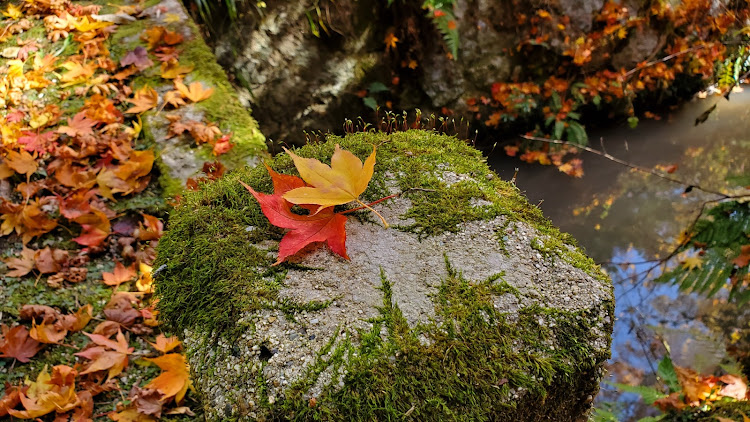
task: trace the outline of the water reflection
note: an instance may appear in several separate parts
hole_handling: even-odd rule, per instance
[[[668,255],[677,237],[694,219],[703,201],[716,197],[696,190],[684,195],[685,187],[648,175],[631,171],[604,158],[593,155],[584,155],[586,175],[581,179],[572,179],[552,168],[521,163],[496,152],[489,155],[489,163],[504,179],[511,179],[518,166],[517,184],[533,204],[538,202],[546,215],[561,229],[572,234],[593,258],[607,269],[615,284],[617,320],[615,324],[610,371],[615,381],[633,384],[653,385],[655,369],[668,344],[675,364],[710,373],[726,360],[725,336],[741,321],[722,319],[722,326],[701,323],[702,316],[715,313],[716,308],[729,306],[720,301],[678,292],[677,287],[652,282],[659,272],[653,261]],[[660,121],[646,121],[633,131],[625,126],[593,135],[591,146],[633,163],[648,167],[660,164],[677,164],[676,178],[714,190],[727,191],[734,187],[727,180],[750,174],[750,92],[734,93],[729,102],[717,97],[694,101]],[[622,420],[633,420],[655,413],[632,394],[620,394],[605,384],[598,400],[617,400]],[[719,106],[704,125],[694,126],[694,119],[717,101]]]

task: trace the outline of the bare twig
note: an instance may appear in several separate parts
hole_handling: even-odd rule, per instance
[[[660,59],[649,62],[641,66],[640,65],[630,70],[623,75],[623,78],[627,78],[633,74],[645,68],[655,65],[659,63],[666,62],[672,59],[682,55],[702,49],[707,47],[705,45],[701,45],[685,50],[681,51],[677,53],[671,54]]]
[[[606,158],[614,162],[638,171],[650,174],[671,182],[685,186],[689,189],[697,189],[707,193],[713,194],[719,196],[723,199],[736,198],[745,196],[746,195],[733,196],[726,193],[717,191],[694,184],[688,183],[684,181],[667,175],[652,169],[628,162],[613,156],[605,152],[588,147],[570,143],[562,140],[544,138],[525,135],[520,136],[525,139],[559,145],[569,145]]]

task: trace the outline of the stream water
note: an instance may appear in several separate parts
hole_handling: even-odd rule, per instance
[[[488,153],[489,164],[507,181],[517,172],[516,183],[532,203],[539,205],[547,217],[563,230],[572,234],[592,258],[603,266],[612,277],[615,287],[617,319],[615,323],[609,373],[598,399],[598,406],[610,407],[623,422],[658,413],[642,403],[636,395],[620,393],[606,381],[645,385],[654,384],[656,366],[668,347],[675,364],[707,373],[715,371],[720,364],[730,363],[725,351],[725,340],[716,328],[703,323],[704,318],[722,304],[721,296],[711,299],[679,292],[676,286],[652,282],[659,269],[647,272],[654,264],[650,261],[666,255],[672,248],[676,238],[696,216],[703,201],[716,197],[694,189],[685,195],[686,185],[694,184],[716,190],[726,189],[732,184],[726,181],[746,177],[750,172],[750,90],[732,93],[730,101],[714,96],[693,101],[659,120],[642,121],[634,130],[625,125],[592,134],[590,146],[632,163],[651,168],[657,165],[677,165],[676,171],[670,175],[687,183],[682,185],[629,169],[608,159],[589,153],[583,154],[585,175],[580,180],[566,176],[553,167],[526,164],[505,156],[501,150]],[[695,119],[716,102],[718,106],[705,123],[695,126]]]

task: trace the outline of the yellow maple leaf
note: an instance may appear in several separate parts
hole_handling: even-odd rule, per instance
[[[384,41],[386,45],[386,51],[388,51],[392,48],[395,49],[397,44],[399,40],[395,35],[394,33],[390,32],[385,36],[385,37]]]
[[[329,166],[315,159],[300,157],[288,150],[284,149],[292,158],[302,178],[309,186],[292,189],[283,195],[284,199],[295,204],[306,204],[319,205],[318,212],[324,208],[356,201],[362,206],[367,206],[359,200],[359,195],[365,191],[373,174],[376,157],[376,147],[363,164],[361,160],[349,151],[344,150],[337,144]],[[384,219],[378,214],[386,227],[388,226]]]
[[[23,14],[20,7],[13,4],[9,4],[7,10],[1,13],[5,16],[11,19],[16,20],[20,19],[23,15]]]
[[[683,269],[690,271],[697,268],[699,269],[702,267],[703,263],[702,259],[700,257],[694,256],[693,257],[689,257],[684,259],[681,264],[682,264]]]
[[[148,86],[145,86],[137,91],[132,99],[126,100],[136,105],[126,110],[126,113],[142,113],[155,107],[158,102],[158,93],[152,88]]]
[[[175,88],[181,93],[184,98],[186,98],[195,103],[208,99],[214,93],[214,88],[204,89],[202,84],[199,82],[194,82],[187,86],[179,80],[175,80],[174,83]]]
[[[85,64],[76,61],[70,60],[60,66],[68,70],[67,72],[60,77],[60,82],[66,82],[60,86],[66,87],[82,83],[89,79],[94,73],[97,67],[93,62]]]
[[[177,59],[173,59],[161,64],[161,77],[165,79],[175,79],[184,75],[188,73],[193,70],[193,66],[185,66],[181,65]]]

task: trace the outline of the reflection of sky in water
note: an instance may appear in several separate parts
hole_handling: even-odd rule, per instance
[[[545,215],[564,231],[571,233],[597,262],[632,263],[628,267],[611,264],[605,265],[614,283],[616,302],[616,319],[614,328],[611,365],[614,373],[630,375],[635,384],[649,385],[656,383],[655,370],[665,351],[663,342],[668,343],[674,363],[704,372],[713,371],[724,355],[723,344],[711,337],[707,328],[697,319],[703,302],[700,296],[680,293],[677,286],[653,282],[659,268],[642,277],[655,263],[649,262],[659,250],[659,245],[676,236],[692,219],[688,212],[698,210],[703,196],[696,190],[683,198],[684,185],[627,176],[627,170],[607,160],[591,155],[584,155],[586,175],[581,179],[561,177],[555,168],[521,163],[496,153],[489,156],[490,165],[506,180],[511,178],[519,167],[517,184],[533,204],[540,203]],[[731,102],[720,100],[717,109],[705,124],[695,128],[693,121],[714,99],[689,103],[679,112],[661,122],[645,121],[635,130],[616,128],[600,135],[606,140],[607,152],[619,158],[649,167],[659,163],[674,163],[680,166],[675,176],[691,183],[724,182],[711,168],[726,163],[709,161],[709,152],[732,150],[724,159],[741,161],[747,154],[747,139],[750,132],[750,93],[733,94]],[[623,421],[636,420],[641,417],[659,413],[642,403],[637,395],[616,393],[614,388],[604,383],[597,402],[616,401]],[[607,195],[624,186],[625,190],[614,202],[604,218],[601,207],[589,215],[573,215],[573,209],[589,204],[595,195]],[[684,152],[691,147],[704,147],[696,165]]]

